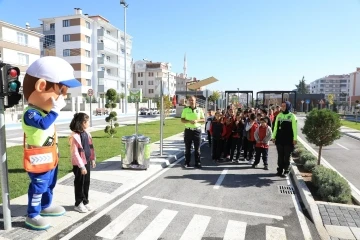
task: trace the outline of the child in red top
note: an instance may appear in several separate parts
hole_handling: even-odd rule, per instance
[[[256,142],[254,136],[255,131],[258,127],[258,124],[256,120],[256,115],[253,113],[252,112],[249,118],[249,122],[247,124],[245,129],[247,134],[247,138],[248,146],[247,150],[248,152],[248,156],[249,164],[253,164],[254,160],[253,161],[254,155],[254,150]]]
[[[224,145],[224,158],[226,155],[226,160],[230,161],[230,154],[232,142],[232,137],[233,131],[232,133],[234,122],[232,117],[228,117],[226,118],[225,127],[226,131],[224,139],[225,140]]]
[[[215,118],[211,123],[210,128],[210,132],[212,140],[212,159],[215,161],[219,161],[221,156],[223,143],[223,138],[226,132],[225,125],[222,123],[221,114],[218,112],[215,113]]]
[[[262,158],[264,165],[264,169],[268,171],[268,155],[269,141],[271,140],[272,132],[271,128],[267,123],[268,119],[264,117],[260,119],[260,125],[256,130],[254,134],[254,137],[256,141],[255,150],[255,161],[251,167],[256,168],[260,161],[260,157],[262,154]]]

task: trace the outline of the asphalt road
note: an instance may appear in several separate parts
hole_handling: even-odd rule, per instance
[[[323,147],[322,153],[322,157],[329,163],[339,172],[350,182],[358,189],[360,189],[359,167],[360,155],[360,141],[350,137],[343,135],[340,139],[335,141],[332,145]],[[306,137],[302,134],[301,129],[304,125],[305,117],[298,117],[298,134],[302,139],[306,141]],[[309,145],[318,152],[318,147],[312,144]]]
[[[107,204],[70,228],[60,233],[51,239],[144,239],[148,240],[157,239],[188,239],[257,239],[277,240],[288,239],[294,240],[307,239],[319,239],[312,223],[303,215],[299,211],[300,207],[296,201],[296,194],[283,194],[278,191],[278,186],[288,186],[289,180],[276,176],[276,153],[273,149],[270,158],[269,171],[258,169],[253,169],[245,163],[235,164],[215,164],[210,159],[209,147],[205,144],[202,148],[202,169],[183,169],[179,163],[161,171],[165,171],[152,181],[140,188],[132,194],[128,193],[118,197],[111,203]],[[85,229],[77,229],[83,225]],[[111,208],[109,211],[103,208]],[[303,224],[299,224],[301,219]]]

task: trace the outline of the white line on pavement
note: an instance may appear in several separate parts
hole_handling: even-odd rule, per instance
[[[116,219],[109,224],[99,232],[95,236],[103,238],[108,239],[113,239],[131,223],[137,217],[147,208],[147,206],[138,204],[133,204],[133,205],[116,218]]]
[[[302,210],[300,203],[296,194],[292,194],[294,195],[291,195],[292,199],[299,221],[304,237],[305,240],[312,240],[312,237],[306,221],[306,219]],[[287,184],[292,187],[294,188],[289,179],[289,177],[287,177]]]
[[[218,179],[216,183],[213,188],[215,189],[219,189],[221,184],[225,177],[228,171],[228,169],[224,169]]]
[[[247,223],[245,222],[236,221],[232,220],[229,220],[227,226],[223,240],[245,240],[246,233],[246,229]]]
[[[322,157],[321,158],[321,164],[335,171],[336,172],[348,182],[352,190],[356,192],[359,196],[360,194],[360,190],[358,189],[350,182],[338,171]],[[298,136],[298,139],[303,146],[315,156],[316,156],[317,158],[318,154],[311,146]]]
[[[258,213],[254,212],[243,211],[234,209],[230,209],[226,208],[216,207],[205,205],[190,203],[183,202],[172,200],[147,196],[143,196],[144,199],[152,200],[155,201],[168,203],[185,206],[198,208],[212,210],[225,212],[239,214],[253,216],[268,218],[280,220],[283,220],[283,217],[274,215]]]
[[[204,216],[195,214],[194,216],[188,225],[185,231],[181,237],[180,240],[189,240],[187,239],[196,240],[201,240],[203,236],[210,221],[211,217],[207,216]]]
[[[349,149],[342,145],[338,143],[336,143],[337,145],[347,150],[349,150]]]
[[[286,240],[286,233],[284,228],[273,227],[271,226],[266,226],[266,240]]]

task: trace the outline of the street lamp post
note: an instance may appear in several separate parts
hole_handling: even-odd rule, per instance
[[[120,5],[123,5],[124,9],[124,69],[125,87],[125,114],[127,114],[128,110],[128,102],[127,95],[128,97],[127,90],[127,49],[126,44],[127,40],[126,35],[126,10],[128,7],[128,5],[125,0],[121,0],[120,3]]]

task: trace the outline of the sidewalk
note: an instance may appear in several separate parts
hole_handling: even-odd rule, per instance
[[[121,195],[137,186],[158,172],[164,167],[185,155],[184,154],[183,133],[164,139],[163,150],[163,157],[159,157],[159,142],[153,143],[150,164],[148,170],[126,170],[121,168],[121,156],[116,156],[98,164],[91,174],[90,198],[91,204],[94,209],[92,212],[83,214],[74,211],[73,173],[70,173],[58,180],[57,185],[54,190],[54,204],[58,204],[64,206],[68,212],[63,216],[54,218],[50,218],[52,227],[45,231],[35,231],[25,228],[24,222],[26,214],[27,203],[28,199],[27,194],[11,200],[12,225],[13,229],[9,231],[0,230],[0,239],[27,239],[42,239],[40,240],[48,239],[63,230],[72,226],[96,210],[106,207],[105,205]],[[2,207],[0,212],[2,215]]]
[[[355,129],[343,126],[342,126],[340,130],[341,130],[341,134],[342,132],[343,134],[353,138],[357,140],[360,140],[360,131]]]

